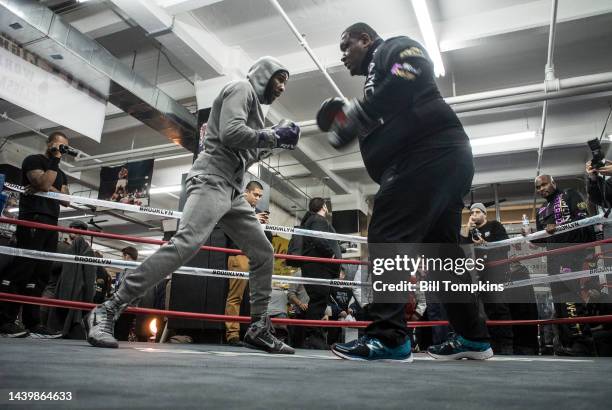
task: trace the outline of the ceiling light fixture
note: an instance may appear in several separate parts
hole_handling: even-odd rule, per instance
[[[526,131],[517,133],[502,135],[489,137],[470,139],[471,147],[490,145],[501,143],[505,143],[523,140],[533,139],[535,136],[535,131]]]
[[[434,72],[437,77],[446,75],[438,43],[426,2],[425,0],[412,0],[412,4],[423,39],[428,53],[434,64]]]

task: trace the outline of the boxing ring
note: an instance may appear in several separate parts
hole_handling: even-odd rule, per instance
[[[128,407],[163,408],[215,408],[251,407],[256,408],[344,408],[348,407],[377,408],[455,408],[490,409],[498,406],[507,407],[564,408],[607,408],[612,401],[612,390],[605,386],[612,371],[612,358],[591,357],[565,358],[550,356],[496,356],[486,361],[439,362],[422,353],[416,353],[413,364],[342,361],[330,352],[298,349],[295,355],[272,355],[243,348],[221,345],[122,342],[117,350],[95,348],[80,340],[48,340],[0,338],[0,373],[2,380],[0,403],[4,406],[30,408],[121,408]],[[1,254],[69,263],[78,263],[120,268],[134,268],[139,263],[105,258],[84,257],[4,247],[0,247]],[[38,229],[47,229],[87,236],[159,245],[165,242],[155,239],[89,231],[0,217],[0,222]],[[181,218],[178,211],[155,209],[54,193],[38,194],[60,200],[127,211]],[[250,317],[233,316],[129,307],[126,312],[192,320],[250,322]],[[567,323],[612,323],[612,314],[573,318],[499,321],[487,321],[488,326],[536,326]],[[88,303],[0,293],[0,301],[87,310],[95,305]],[[605,270],[586,270],[507,283],[508,287],[530,286],[612,273]],[[284,319],[272,318],[273,323],[296,326],[346,327],[365,328],[369,322]],[[604,245],[612,243],[610,239],[490,262],[488,266],[497,266],[528,259]],[[367,238],[269,225],[264,225],[268,231],[319,237],[365,243]],[[71,392],[72,400],[8,401],[9,392]],[[175,274],[248,279],[248,273],[204,268],[181,267]],[[351,287],[368,285],[364,282],[275,276],[274,281]],[[276,254],[274,258],[367,266],[369,262]],[[578,224],[574,223],[559,227],[558,233],[608,221],[601,214]],[[549,236],[545,232],[537,232],[526,237],[496,243],[492,248]],[[408,322],[408,327],[426,327],[448,324],[444,321]],[[240,250],[203,246],[203,250],[239,255]],[[551,399],[551,392],[558,393],[558,399]]]

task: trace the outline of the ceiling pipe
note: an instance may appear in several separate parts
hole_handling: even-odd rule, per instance
[[[450,104],[456,113],[463,113],[543,101],[548,100],[559,99],[608,91],[612,90],[612,72],[606,72],[589,75],[580,76],[557,80],[559,84],[559,90],[546,92],[545,83],[522,86],[446,98],[445,101]],[[297,123],[305,133],[316,127],[316,120],[305,120]]]
[[[172,158],[176,159],[181,158],[193,158],[193,154],[189,152],[183,153],[170,152],[168,153],[152,153],[142,156],[132,156],[110,160],[94,164],[95,165],[76,166],[70,169],[71,173],[99,169],[102,167],[112,167],[124,165],[125,163],[130,162],[149,160],[162,160]]]
[[[546,81],[540,83],[521,86],[475,93],[445,98],[446,102],[451,105],[461,104],[475,102],[480,102],[484,100],[521,95],[546,91]],[[575,77],[564,79],[557,79],[558,83],[558,89],[568,89],[597,84],[612,82],[612,72],[607,72],[595,74]]]
[[[552,0],[551,15],[547,56],[547,62],[545,68],[545,93],[548,93],[549,89],[549,85],[552,85],[554,91],[558,91],[559,81],[555,81],[554,64],[553,60],[554,54],[554,44],[555,40],[558,0]],[[544,144],[548,104],[548,100],[547,99],[543,101],[541,124],[539,129],[540,139],[540,143],[539,145],[535,179],[540,175],[544,148]],[[536,214],[536,207],[537,197],[534,191],[533,206],[533,213],[534,219]]]
[[[182,146],[172,143],[164,144],[147,147],[131,149],[127,150],[102,154],[83,157],[78,157],[74,160],[78,163],[93,161],[108,158],[112,158],[113,161],[117,160],[117,157],[125,157],[151,154],[160,153],[165,153],[169,151],[177,151],[177,153],[182,153],[186,150]]]
[[[281,6],[277,0],[270,0],[270,2],[273,6],[279,13],[285,21],[298,40],[300,44],[305,50],[311,58],[317,67],[321,72],[325,78],[330,84],[338,96],[346,100],[346,98],[341,91],[334,81],[327,72],[325,68],[320,61],[308,44],[304,37],[299,31]]]
[[[0,0],[0,30],[11,33],[11,37],[19,44],[27,44],[24,48],[32,53],[46,56],[51,52],[58,53],[62,58],[54,60],[51,66],[56,67],[66,76],[88,86],[91,92],[105,99],[174,142],[178,142],[186,148],[193,151],[197,145],[196,129],[197,123],[195,116],[175,100],[134,72],[99,44],[74,28],[42,3],[32,0]],[[22,28],[17,30],[9,29],[8,22],[19,23]]]
[[[545,83],[547,86],[545,92],[547,93],[549,89],[548,85],[551,84],[558,87],[559,81],[555,82],[554,64],[553,60],[554,54],[554,46],[556,30],[557,11],[558,5],[558,0],[552,0],[551,17],[547,57],[547,62],[545,68]],[[548,104],[548,100],[544,100],[543,105],[542,116],[540,130],[540,144],[538,152],[538,158],[536,170],[536,177],[540,175],[543,153]]]
[[[566,98],[589,94],[593,94],[612,90],[612,80],[611,82],[589,85],[556,91],[535,93],[498,98],[497,99],[463,104],[452,106],[453,110],[457,113],[471,112],[489,109],[543,101]]]

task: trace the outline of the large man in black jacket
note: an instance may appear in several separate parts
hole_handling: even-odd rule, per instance
[[[342,61],[352,75],[366,76],[363,98],[349,102],[333,99],[324,102],[316,118],[321,129],[330,130],[329,141],[337,149],[357,138],[366,169],[373,180],[381,185],[375,197],[372,218],[369,226],[368,244],[393,243],[442,243],[457,247],[454,257],[460,254],[458,246],[463,196],[469,191],[474,171],[472,154],[468,139],[458,118],[442,98],[434,80],[433,64],[422,46],[410,38],[401,36],[383,40],[368,24],[356,23],[345,30],[341,36]],[[332,350],[338,356],[352,360],[367,360],[380,359],[412,361],[402,303],[372,303],[368,310],[373,323],[366,329],[366,336],[355,343],[333,345]],[[456,335],[445,343],[431,347],[429,353],[436,358],[463,358],[484,359],[492,356],[487,330],[475,299],[469,295],[462,303],[445,303],[445,308]],[[446,272],[441,277],[454,281],[467,281],[467,275],[459,276]]]
[[[589,160],[586,164],[586,170],[588,177],[589,184],[588,185],[588,191],[589,199],[594,203],[602,207],[607,208],[612,207],[612,179],[610,178],[606,180],[605,177],[612,176],[612,162],[606,160],[604,166],[599,168],[594,168]]]
[[[560,190],[551,175],[540,175],[535,180],[535,188],[538,194],[547,201],[539,209],[536,216],[536,222],[537,230],[545,230],[550,234],[555,234],[557,226],[587,218],[588,214],[587,204],[580,193],[572,189]],[[581,316],[585,314],[586,308],[580,297],[580,280],[572,280],[563,282],[551,283],[551,290],[555,304],[555,315],[560,318]],[[555,347],[556,353],[567,355],[579,355],[590,354],[591,344],[589,340],[590,330],[588,325],[581,324],[559,325],[559,343]],[[582,270],[584,261],[593,249],[585,249],[566,253],[547,256],[547,270],[549,275]],[[593,226],[556,234],[539,241],[533,241],[546,244],[547,249],[556,249],[579,243],[586,243],[596,240]]]

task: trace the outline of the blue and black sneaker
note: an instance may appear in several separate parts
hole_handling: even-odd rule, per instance
[[[388,361],[409,363],[413,361],[413,357],[411,351],[411,344],[409,340],[399,346],[394,348],[390,348],[384,345],[379,339],[367,336],[364,336],[352,342],[341,344],[335,343],[331,349],[335,355],[347,360],[359,360],[364,361],[379,360]]]
[[[483,360],[491,358],[493,355],[493,350],[488,342],[476,342],[468,340],[458,335],[454,335],[443,343],[438,345],[431,346],[427,349],[427,353],[433,358],[443,360],[456,360],[466,358],[476,360]]]

